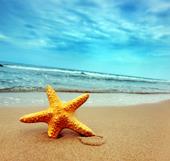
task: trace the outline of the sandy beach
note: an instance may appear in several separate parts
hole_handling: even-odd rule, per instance
[[[164,102],[148,104],[137,105],[126,107],[113,107],[107,108],[103,107],[97,108],[88,107],[90,108],[83,107],[78,110],[76,114],[79,119],[90,127],[99,135],[104,136],[106,143],[100,146],[91,146],[82,144],[78,138],[78,134],[70,130],[63,130],[59,139],[49,139],[47,135],[47,125],[42,123],[32,124],[26,124],[19,122],[19,117],[25,114],[41,110],[42,108],[33,107],[23,108],[22,107],[18,108],[9,108],[0,107],[0,130],[1,128],[0,137],[0,160],[3,161],[41,161],[68,161],[72,160],[77,161],[85,161],[89,160],[96,161],[106,160],[113,161],[169,161],[170,159],[170,105],[170,101],[164,101]],[[83,138],[88,142],[93,142],[94,140],[90,138]]]

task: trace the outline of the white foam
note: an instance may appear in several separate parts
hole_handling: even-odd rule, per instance
[[[96,73],[89,72],[85,72],[85,74],[92,77],[97,77],[99,78],[110,79],[108,78],[122,81],[139,81],[150,82],[152,83],[157,82],[161,83],[168,82],[170,83],[169,81],[163,80],[152,79],[146,78],[135,77],[119,75],[110,74]]]
[[[56,72],[68,73],[72,74],[70,73],[78,73],[76,74],[81,73],[79,71],[75,71],[62,69],[57,69],[49,68],[45,68],[41,67],[43,68],[35,67],[22,66],[18,65],[5,65],[6,67],[11,68],[17,69],[28,70],[39,71]]]
[[[137,94],[109,93],[99,93],[97,94],[90,94],[90,98],[88,100],[84,105],[84,106],[89,107],[104,107],[119,106],[123,106],[136,105],[146,103],[152,103],[159,102],[161,101],[170,99],[170,94]],[[48,101],[45,93],[43,92],[29,92],[27,93],[21,92],[17,93],[0,93],[0,107],[28,107],[32,106],[39,107],[48,107]],[[72,99],[80,95],[82,93],[68,93],[58,92],[59,95],[63,101],[67,101]]]

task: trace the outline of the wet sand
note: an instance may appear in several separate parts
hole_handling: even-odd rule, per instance
[[[99,161],[103,160],[114,161],[170,161],[170,101],[166,101],[158,103],[137,105],[126,107],[109,107],[91,108],[81,107],[76,114],[79,119],[95,131],[98,135],[102,135],[106,141],[102,146],[94,146],[86,145],[81,142],[77,133],[66,129],[62,131],[60,139],[50,139],[47,135],[47,125],[42,123],[30,124],[26,124],[19,122],[19,118],[23,115],[41,110],[44,108],[30,107],[26,108],[2,107],[0,109],[0,161],[77,161]],[[89,143],[100,142],[100,138],[95,139],[93,138],[83,138],[85,142]]]
[[[170,94],[144,94],[114,93],[90,93],[90,96],[88,100],[84,105],[84,106],[89,107],[101,107],[116,106],[120,106],[137,105],[145,103],[154,103],[167,100],[170,99]],[[31,106],[38,107],[46,107],[48,106],[48,102],[47,97],[45,92],[0,92],[0,107],[33,107]],[[63,101],[67,101],[72,99],[82,94],[83,93],[65,92],[57,92],[59,96]]]

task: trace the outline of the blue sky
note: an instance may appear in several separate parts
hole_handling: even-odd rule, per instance
[[[168,79],[170,79],[170,0],[164,0],[91,0],[34,0],[0,0],[0,61],[6,61],[56,67],[87,70],[128,75]]]

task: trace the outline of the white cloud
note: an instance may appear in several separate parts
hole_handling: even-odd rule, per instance
[[[36,39],[28,40],[30,39],[26,40],[18,39],[14,37],[10,37],[3,34],[0,34],[0,41],[8,42],[9,43],[14,45],[19,46],[23,48],[33,48],[40,47],[44,47],[48,46],[48,42],[44,39]]]
[[[9,37],[5,35],[0,33],[0,41],[8,41],[10,38]]]
[[[32,40],[29,40],[24,42],[23,45],[25,44],[27,47],[34,47],[32,48],[37,47],[44,47],[48,46],[48,42],[46,40],[42,39],[36,39]]]
[[[168,2],[160,0],[155,0],[157,1],[153,0],[150,2],[150,9],[149,7],[148,12],[155,13],[157,13],[168,10],[169,8],[170,10],[170,2]]]
[[[162,24],[157,24],[150,12],[156,12],[161,11],[166,9],[170,6],[169,2],[165,2],[158,0],[151,0],[147,2],[142,2],[147,4],[144,9],[136,12],[139,16],[134,17],[130,19],[128,15],[122,15],[119,10],[120,4],[128,1],[119,1],[112,2],[108,0],[93,0],[95,6],[89,6],[89,8],[81,6],[76,6],[78,1],[60,1],[50,0],[47,5],[41,5],[42,1],[37,1],[35,2],[31,1],[29,7],[31,7],[31,11],[34,11],[35,17],[32,15],[33,21],[27,22],[29,24],[34,23],[34,28],[23,29],[21,24],[20,27],[21,29],[18,29],[14,36],[12,34],[10,39],[0,35],[0,40],[2,39],[19,46],[38,48],[48,48],[57,46],[67,46],[68,42],[67,41],[79,42],[85,41],[89,41],[89,43],[99,43],[96,41],[106,41],[106,42],[123,44],[128,43],[131,38],[135,36],[136,40],[148,41],[157,41],[162,40],[162,37],[170,36],[170,31],[167,27]],[[26,39],[18,38],[22,33],[28,38],[30,31],[36,32],[35,37]],[[23,19],[22,23],[25,24],[25,19]],[[19,30],[23,31],[19,33]]]

